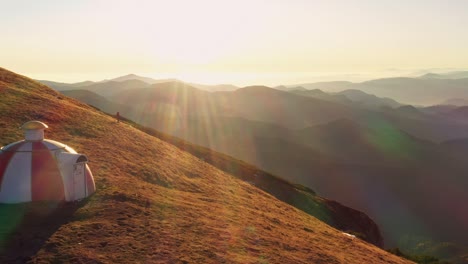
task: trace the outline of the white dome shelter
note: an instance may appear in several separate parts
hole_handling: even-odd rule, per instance
[[[48,128],[47,124],[37,121],[31,121],[22,125],[22,128],[25,132],[25,140],[19,141],[0,148],[0,203],[19,203],[37,201],[74,201],[82,199],[90,195],[95,192],[95,185],[92,173],[87,164],[88,160],[86,156],[79,154],[71,148],[59,142],[51,140],[44,139],[44,129]]]

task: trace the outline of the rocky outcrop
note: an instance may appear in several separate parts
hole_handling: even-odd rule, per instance
[[[191,143],[146,127],[135,124],[132,125],[149,134],[172,144],[186,151],[208,163],[259,188],[280,200],[293,206],[344,232],[352,234],[361,239],[382,248],[384,244],[383,238],[377,225],[369,216],[362,212],[343,205],[337,202],[320,197],[311,189],[301,185],[291,183],[267,172],[263,171],[252,165],[224,154]]]
[[[333,223],[328,223],[338,229],[351,234],[377,246],[383,249],[384,243],[383,238],[377,225],[369,216],[362,212],[349,207],[347,207],[335,201],[329,200],[325,200],[324,202],[332,217]]]

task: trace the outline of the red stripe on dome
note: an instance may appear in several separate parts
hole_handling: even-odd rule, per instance
[[[32,160],[31,169],[31,193],[32,201],[52,201],[63,200],[65,199],[64,186],[61,174],[56,161],[52,154],[43,142],[33,142]]]
[[[9,148],[8,151],[4,151],[1,153],[0,154],[0,189],[1,191],[2,181],[3,183],[4,174],[12,157],[13,157],[15,153],[20,147],[26,143],[27,142],[20,142],[22,143],[18,143]]]

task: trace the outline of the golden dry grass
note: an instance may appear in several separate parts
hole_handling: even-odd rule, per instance
[[[165,142],[144,133],[124,123],[117,123],[110,117],[86,105],[64,97],[46,87],[28,79],[0,69],[0,113],[1,145],[22,139],[22,133],[17,129],[23,122],[35,119],[43,121],[51,127],[46,131],[46,137],[66,143],[80,152],[88,155],[98,190],[84,205],[73,211],[69,217],[48,232],[36,250],[22,259],[4,251],[3,263],[7,258],[42,263],[76,262],[81,263],[409,263],[404,260],[358,239],[350,239],[337,230],[309,215],[236,178]],[[7,242],[7,249],[21,251],[15,240]],[[18,234],[3,234],[3,238],[11,239],[22,235]],[[46,223],[31,232],[50,228]]]

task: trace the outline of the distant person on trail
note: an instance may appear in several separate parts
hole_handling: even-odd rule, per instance
[[[120,122],[120,114],[118,111],[116,114],[116,118],[118,123]]]

